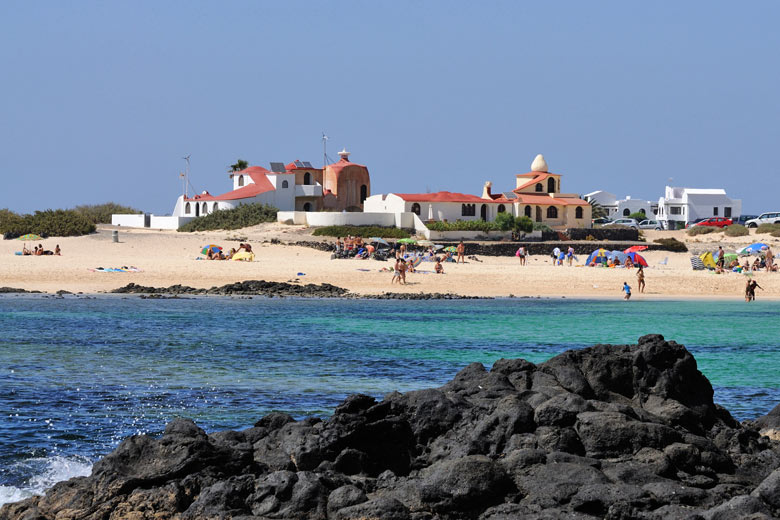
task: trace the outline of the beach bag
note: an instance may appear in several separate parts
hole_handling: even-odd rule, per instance
[[[521,251],[522,250],[518,249],[515,254],[516,257],[519,257],[521,253]]]

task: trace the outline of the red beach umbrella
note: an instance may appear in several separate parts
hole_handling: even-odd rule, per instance
[[[648,246],[640,245],[636,245],[630,247],[623,251],[627,254],[629,253],[633,253],[641,251],[648,249]]]

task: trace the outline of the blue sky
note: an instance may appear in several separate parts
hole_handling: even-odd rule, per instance
[[[196,2],[58,2],[0,1],[0,206],[22,211],[115,201],[160,214],[169,213],[182,187],[178,177],[185,154],[191,154],[191,184],[216,194],[229,190],[226,168],[238,158],[267,167],[269,161],[307,160],[322,164],[321,132],[329,134],[329,156],[346,146],[355,161],[370,167],[373,193],[450,190],[479,194],[486,179],[501,191],[514,187],[514,174],[526,172],[535,154],[544,153],[552,171],[563,174],[563,191],[581,194],[598,189],[656,200],[667,183],[701,188],[722,187],[749,212],[779,209],[780,69],[778,65],[780,2],[673,2],[322,2]]]

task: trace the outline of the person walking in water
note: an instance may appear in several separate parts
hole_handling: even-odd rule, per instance
[[[641,294],[642,293],[644,292],[645,284],[645,275],[643,269],[643,267],[640,263],[637,273],[636,272],[638,286],[638,290]]]
[[[755,301],[755,290],[757,287],[763,290],[763,288],[754,280],[748,279],[746,286],[745,293],[745,298],[746,302]]]
[[[628,282],[624,282],[623,289],[623,290],[625,294],[624,298],[625,300],[629,300],[631,296],[631,287],[626,283]]]
[[[457,258],[456,263],[465,263],[465,246],[462,240],[458,243],[457,250]]]

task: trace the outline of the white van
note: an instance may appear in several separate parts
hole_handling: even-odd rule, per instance
[[[754,219],[749,220],[745,222],[745,226],[749,228],[756,228],[762,224],[780,224],[780,212],[766,212],[768,213],[763,213],[758,217]]]

